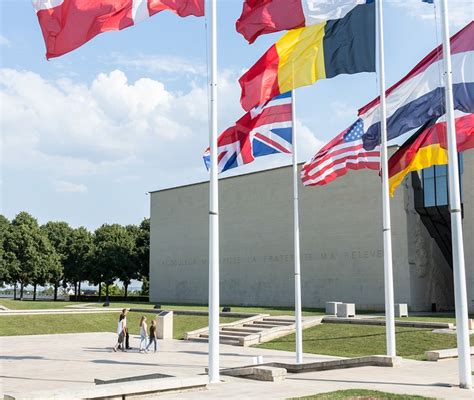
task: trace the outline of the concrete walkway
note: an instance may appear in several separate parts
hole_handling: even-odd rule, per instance
[[[110,349],[117,339],[114,333],[74,334],[0,337],[0,398],[4,393],[17,392],[21,393],[41,390],[67,388],[71,389],[93,387],[94,378],[106,380],[154,373],[158,373],[180,377],[201,375],[207,365],[207,344],[174,340],[160,341],[160,348],[158,353],[141,354],[137,352],[138,337],[131,337],[131,344],[135,349],[125,353],[119,352],[115,353]],[[366,367],[351,369],[289,375],[285,382],[271,383],[223,377],[224,384],[210,385],[206,392],[166,393],[158,397],[165,399],[277,399],[282,399],[347,388],[363,388],[451,399],[474,399],[474,392],[446,386],[457,384],[457,360],[446,360],[435,363],[404,360],[401,368]],[[253,356],[262,355],[265,362],[294,362],[293,353],[271,350],[221,345],[221,366],[226,368],[250,364]],[[305,361],[328,360],[336,357],[306,355]]]

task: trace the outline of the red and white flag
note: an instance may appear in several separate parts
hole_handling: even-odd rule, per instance
[[[373,3],[375,0],[261,0],[244,0],[243,9],[242,14],[236,22],[236,28],[237,32],[241,33],[249,43],[253,43],[260,35],[303,27],[321,23],[330,20],[342,19],[345,16],[358,5]]]
[[[133,25],[163,10],[169,10],[182,17],[193,15],[198,16],[204,16],[204,0],[32,0],[43,34],[47,51],[46,55],[48,59],[63,55],[81,46],[102,32],[120,30]]]

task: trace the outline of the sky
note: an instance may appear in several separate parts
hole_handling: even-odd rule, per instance
[[[48,221],[67,221],[72,227],[84,226],[92,230],[105,223],[136,224],[149,215],[149,191],[204,181],[209,178],[202,160],[202,153],[208,145],[207,56],[209,50],[206,29],[206,18],[180,18],[170,12],[162,12],[137,25],[118,32],[103,33],[68,55],[47,61],[42,34],[30,0],[0,0],[0,118],[1,142],[0,213],[11,219],[21,211],[28,211],[42,224]],[[297,90],[296,107],[299,162],[308,161],[320,147],[355,121],[358,109],[376,96],[378,86],[375,72],[340,76]],[[385,0],[385,46],[387,87],[396,82],[440,42],[439,17],[434,7],[417,0]],[[241,13],[242,0],[218,0],[218,89],[219,131],[229,128],[244,113],[239,104],[240,92],[237,80],[283,33],[265,35],[250,46],[235,30],[235,21]],[[452,35],[474,18],[474,2],[470,0],[450,0],[450,31]],[[222,174],[222,177],[291,164],[291,155],[275,155],[260,158],[250,165]]]

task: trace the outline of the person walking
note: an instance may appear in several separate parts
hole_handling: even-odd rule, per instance
[[[156,354],[157,350],[157,341],[156,324],[156,320],[152,320],[150,325],[149,334],[149,340],[146,350],[147,352],[152,343],[154,344],[154,351]]]
[[[142,316],[140,322],[140,347],[139,349],[140,353],[144,352],[148,352],[147,347],[147,327],[146,320],[147,320],[146,316]]]
[[[116,345],[115,344],[112,351],[116,352],[118,348],[121,348],[124,353],[125,351],[124,341],[125,333],[125,326],[126,318],[122,318],[124,319],[119,319],[117,329],[118,339]]]
[[[119,321],[123,321],[121,320],[125,319],[124,325],[125,331],[125,335],[124,333],[125,338],[124,343],[121,345],[124,345],[127,350],[130,350],[131,348],[129,344],[129,333],[126,318],[128,311],[128,309],[124,308],[122,311],[121,315],[120,313]]]

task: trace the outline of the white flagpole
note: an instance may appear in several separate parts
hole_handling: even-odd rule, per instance
[[[461,207],[457,144],[455,127],[452,85],[452,73],[447,0],[441,0],[441,14],[443,42],[443,58],[444,68],[447,124],[448,158],[449,204],[451,217],[454,283],[458,358],[460,387],[470,389],[472,384],[470,349],[468,322],[468,306],[466,288],[466,283],[463,240]]]
[[[377,11],[377,27],[378,49],[378,66],[380,97],[381,123],[381,158],[382,180],[383,214],[383,232],[384,254],[384,277],[385,299],[386,335],[386,341],[387,355],[392,357],[396,356],[395,324],[394,313],[394,287],[393,280],[392,247],[390,209],[388,171],[387,137],[385,85],[384,52],[383,11],[382,0],[376,1]]]
[[[295,96],[295,90],[292,90],[292,149],[293,168],[294,208],[294,251],[295,301],[295,320],[296,342],[296,364],[302,364],[303,360],[302,339],[302,326],[301,291],[300,257],[299,224],[299,207],[298,184],[297,151],[296,127]]]
[[[210,130],[209,135],[211,164],[210,167],[210,193],[209,216],[209,329],[209,345],[208,374],[210,383],[216,383],[220,381],[219,364],[219,230],[218,207],[218,189],[217,130],[217,29],[216,0],[209,0],[210,24],[210,43],[211,47],[210,56],[210,122],[209,126]]]

